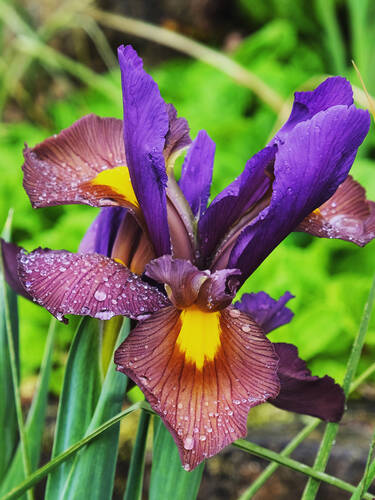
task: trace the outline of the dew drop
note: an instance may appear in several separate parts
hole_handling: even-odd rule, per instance
[[[97,290],[94,295],[94,298],[98,301],[103,301],[105,300],[107,296],[106,292],[98,290]]]
[[[187,450],[191,450],[192,449],[194,445],[194,441],[193,437],[187,436],[189,437],[186,437],[183,444],[184,444],[184,448]]]

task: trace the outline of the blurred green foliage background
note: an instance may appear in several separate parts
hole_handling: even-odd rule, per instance
[[[153,64],[152,49],[158,46],[148,41],[146,66],[158,83],[165,101],[174,103],[180,115],[188,119],[193,136],[204,127],[217,144],[212,195],[217,193],[240,173],[246,161],[264,145],[286,115],[294,89],[312,89],[328,74],[343,74],[355,85],[361,86],[350,62],[355,59],[371,94],[375,94],[375,14],[374,2],[319,0],[308,2],[301,0],[238,0],[230,7],[236,11],[216,38],[185,26],[182,22],[173,24],[174,29],[191,34],[234,59],[257,76],[277,93],[285,104],[278,113],[265,102],[216,68],[175,52],[157,53],[158,64]],[[142,56],[144,44],[125,33],[103,32],[95,18],[90,16],[89,3],[82,3],[78,14],[70,2],[60,2],[54,11],[53,2],[43,2],[36,16],[33,2],[13,4],[2,0],[0,4],[2,61],[0,106],[3,118],[0,128],[0,226],[5,221],[9,208],[14,208],[13,240],[29,250],[39,246],[75,251],[86,229],[98,211],[84,206],[69,206],[32,210],[22,186],[22,151],[24,142],[33,145],[66,127],[87,113],[118,117],[122,115],[120,76],[114,57],[118,36],[126,44],[130,39]],[[356,332],[375,268],[374,242],[362,250],[351,243],[316,239],[303,234],[292,234],[280,245],[247,282],[241,292],[264,290],[276,298],[289,289],[296,297],[289,305],[296,315],[292,323],[273,333],[272,340],[295,342],[314,374],[328,373],[341,381],[351,343]],[[24,385],[33,378],[40,364],[49,318],[44,310],[21,299],[21,362]],[[373,127],[355,162],[352,175],[366,187],[370,198],[375,199],[375,137]],[[62,369],[72,331],[72,326],[59,326],[53,391],[59,392]],[[362,362],[364,368],[374,356],[375,325],[372,321]],[[68,38],[74,36],[87,50],[72,50]],[[92,78],[83,71],[91,66]],[[60,60],[55,54],[65,54],[66,59]],[[94,72],[107,66],[109,71]],[[91,31],[84,28],[89,20]],[[169,17],[163,24],[171,25]],[[211,22],[215,31],[215,18]]]

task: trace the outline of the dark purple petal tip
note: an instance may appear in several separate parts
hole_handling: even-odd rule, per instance
[[[329,376],[325,376],[321,378],[317,376],[312,376],[304,361],[298,357],[298,350],[294,345],[283,343],[275,343],[274,346],[276,352],[279,357],[279,363],[278,374],[281,386],[279,394],[275,399],[270,399],[269,402],[282,409],[298,413],[314,416],[326,421],[333,422],[337,422],[341,420],[344,411],[345,401],[345,396],[341,387]]]

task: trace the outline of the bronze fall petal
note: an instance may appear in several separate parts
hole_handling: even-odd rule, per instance
[[[352,242],[360,246],[364,246],[375,237],[375,203],[366,199],[366,193],[364,188],[349,175],[346,180],[340,185],[332,197],[319,208],[312,213],[301,222],[297,228],[297,231],[303,231],[319,237],[323,237],[341,239]]]
[[[114,316],[121,315],[136,318],[155,311],[169,304],[167,298],[155,288],[142,281],[140,277],[134,274],[126,267],[105,256],[97,254],[76,254],[65,251],[54,251],[46,249],[37,249],[29,254],[21,252],[18,259],[18,272],[21,282],[34,301],[43,306],[60,321],[67,322],[64,314],[71,314],[89,316],[107,320]]]
[[[101,118],[92,114],[84,117],[57,135],[49,138],[33,148],[26,147],[24,151],[25,162],[23,166],[24,176],[24,187],[34,208],[64,204],[88,204],[94,206],[129,205],[122,193],[112,187],[91,182],[100,172],[118,167],[126,167],[126,160],[123,136],[123,121],[112,118]]]
[[[203,328],[189,329],[189,335],[182,339],[186,319],[185,312],[170,306],[153,314],[147,319],[139,323],[116,352],[115,359],[118,369],[133,379],[142,390],[154,410],[158,413],[173,436],[179,449],[181,460],[185,470],[192,470],[203,460],[217,453],[224,447],[247,433],[246,422],[250,408],[276,396],[280,390],[277,374],[277,357],[272,345],[265,336],[263,332],[249,316],[232,307],[213,313],[192,311],[192,314],[200,314]],[[218,336],[208,330],[217,320]]]

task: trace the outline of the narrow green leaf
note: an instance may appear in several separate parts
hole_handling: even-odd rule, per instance
[[[140,416],[137,433],[135,444],[132,453],[129,472],[127,479],[125,492],[124,495],[124,500],[142,500],[142,494],[144,470],[144,464],[147,436],[150,419],[150,413],[142,412]]]
[[[148,412],[149,410],[148,404],[144,402],[139,402],[124,410],[97,428],[91,433],[73,445],[33,473],[20,484],[7,494],[0,498],[0,500],[12,500],[18,498],[29,489],[39,482],[45,477],[62,464],[72,457],[85,446],[95,440],[107,430],[118,423],[126,416],[136,410],[143,409]]]
[[[19,386],[19,377],[18,336],[18,310],[15,308],[16,298],[13,293],[9,290],[5,280],[5,275],[1,247],[0,248],[0,301],[3,305],[3,319],[8,351],[10,372],[11,378],[12,397],[14,404],[21,451],[23,472],[27,477],[31,472],[31,467],[27,441],[21,403],[21,398]],[[10,236],[11,218],[12,216],[10,212],[3,232],[6,237]],[[33,493],[31,489],[27,493],[29,500],[33,500]]]
[[[343,389],[346,396],[348,395],[354,377],[356,372],[361,355],[375,299],[375,277],[374,277],[360,325],[358,333],[353,343],[352,349],[347,363],[347,367],[343,384]],[[319,471],[324,471],[327,463],[338,431],[339,425],[334,423],[329,423],[326,427],[314,465],[314,470]],[[301,500],[314,500],[318,491],[320,484],[316,479],[310,478],[307,483],[304,491]]]
[[[204,463],[200,464],[194,471],[186,472],[182,466],[177,447],[171,435],[162,422],[159,417],[154,416],[154,433],[153,456],[150,485],[149,500],[195,500],[198,493],[204,468]]]
[[[8,301],[12,336],[14,347],[16,363],[16,369],[19,379],[19,351],[18,340],[19,336],[18,325],[18,311],[17,296],[7,285],[0,270],[0,373],[0,399],[2,403],[0,406],[0,443],[2,443],[0,458],[0,478],[3,478],[7,469],[18,442],[17,420],[15,403],[14,398],[14,391],[8,344],[5,314],[5,294]],[[10,216],[9,216],[1,236],[7,241],[10,237]]]
[[[239,439],[232,444],[244,451],[245,451],[267,460],[272,461],[313,478],[327,483],[338,488],[352,493],[355,491],[356,487],[349,483],[338,478],[317,470],[305,464],[299,462],[288,457],[283,456],[279,453],[273,451],[262,447],[251,442],[241,439]],[[363,496],[366,500],[372,500],[373,496],[365,493]]]
[[[114,482],[119,436],[119,424],[113,426],[104,433],[93,443],[76,456],[68,479],[65,484],[63,493],[61,498],[70,500],[86,498],[101,500],[111,499]],[[86,436],[103,423],[120,412],[127,384],[127,377],[116,370],[116,366],[113,361],[109,366],[98,402],[93,416],[85,434]],[[117,345],[125,339],[129,333],[130,327],[130,320],[125,318],[119,335]],[[118,330],[118,323],[114,322],[112,327]]]
[[[100,366],[99,353],[100,339],[98,321],[90,318],[84,318],[79,325],[70,350],[65,372],[62,393],[59,405],[52,457],[53,458],[64,451],[71,445],[83,437],[94,413],[100,390]],[[46,500],[56,500],[60,498],[72,464],[72,460],[65,463],[50,476],[47,483]]]
[[[46,342],[44,355],[39,377],[38,387],[35,393],[31,407],[28,416],[25,428],[28,442],[31,466],[32,471],[36,469],[39,463],[45,419],[52,362],[52,357],[55,335],[55,330],[56,320],[52,318]],[[12,461],[9,469],[0,488],[0,495],[3,495],[25,478],[24,472],[22,466],[22,451],[19,445]]]

